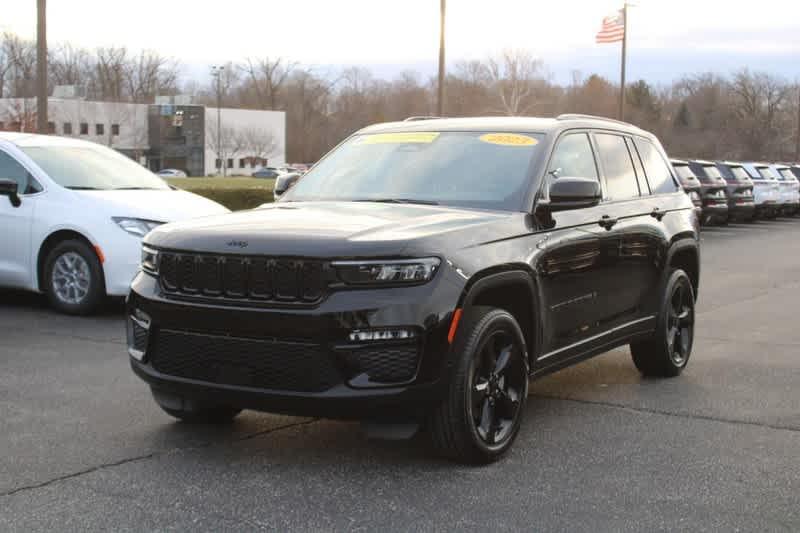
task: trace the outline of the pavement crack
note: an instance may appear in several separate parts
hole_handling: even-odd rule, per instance
[[[744,425],[777,430],[789,431],[795,433],[800,433],[800,428],[790,426],[737,419],[706,415],[687,413],[680,413],[664,410],[645,407],[634,407],[627,405],[611,402],[563,397],[552,395],[534,393],[529,396],[533,397],[602,406],[643,413],[654,414],[679,418],[711,421],[736,425]]]
[[[227,441],[210,441],[194,446],[172,448],[101,464],[60,476],[44,481],[0,492],[0,497],[9,497],[19,493],[43,488],[60,482],[78,478],[99,471],[127,464],[151,459],[172,454],[209,448],[221,444],[229,444],[246,441],[276,432],[317,422],[320,419],[314,418],[309,420],[278,426],[249,434]]]

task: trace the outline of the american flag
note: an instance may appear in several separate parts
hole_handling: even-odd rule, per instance
[[[616,14],[604,18],[600,32],[597,33],[596,38],[596,43],[612,43],[622,41],[625,33],[625,20],[624,11],[620,10]]]

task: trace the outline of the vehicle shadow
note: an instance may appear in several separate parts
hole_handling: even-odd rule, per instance
[[[29,310],[42,311],[57,316],[59,315],[56,311],[50,308],[47,298],[44,294],[10,289],[0,289],[0,308],[6,308],[22,310]],[[124,310],[124,299],[120,297],[108,298],[96,313],[88,316],[88,318],[97,317],[117,317],[123,314]]]

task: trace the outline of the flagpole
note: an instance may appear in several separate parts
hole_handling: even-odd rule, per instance
[[[619,99],[618,116],[618,120],[624,120],[625,92],[626,79],[626,59],[627,37],[628,24],[627,19],[627,12],[628,4],[625,0],[623,8],[623,36],[621,52],[621,78]]]

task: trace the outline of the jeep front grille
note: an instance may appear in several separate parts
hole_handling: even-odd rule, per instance
[[[165,293],[184,297],[264,303],[291,303],[312,304],[322,300],[328,285],[328,269],[323,261],[270,257],[221,255],[174,252],[161,252],[159,260],[160,284]]]

